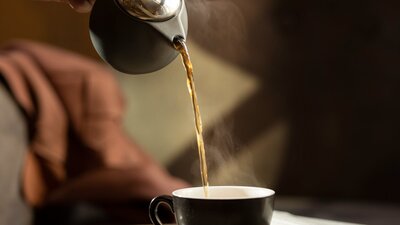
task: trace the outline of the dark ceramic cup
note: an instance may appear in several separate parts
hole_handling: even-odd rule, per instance
[[[273,214],[274,190],[256,187],[232,186],[211,186],[209,189],[209,196],[205,198],[203,187],[197,187],[181,189],[174,191],[171,196],[159,196],[153,199],[150,204],[149,211],[150,219],[154,225],[163,225],[157,214],[159,204],[166,204],[170,206],[175,216],[178,225],[269,225]]]

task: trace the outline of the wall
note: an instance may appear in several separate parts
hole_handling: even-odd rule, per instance
[[[240,108],[239,105],[244,104],[256,94],[257,99],[264,96],[257,94],[260,87],[258,80],[254,75],[228,62],[223,58],[216,57],[203,49],[190,39],[189,46],[194,64],[197,88],[203,115],[203,122],[206,133],[217,127],[224,135],[219,138],[205,138],[212,170],[213,184],[231,182],[236,183],[259,184],[272,183],[270,177],[273,173],[264,174],[264,170],[261,161],[257,164],[263,175],[256,179],[255,169],[249,167],[248,159],[239,161],[235,158],[253,158],[253,154],[235,155],[244,149],[249,153],[263,150],[270,144],[260,141],[269,136],[268,127],[263,125],[256,129],[252,129],[255,121],[247,119],[245,115],[241,115],[240,127],[247,134],[242,147],[240,139],[231,134],[231,129],[239,118],[223,122],[234,111]],[[193,120],[190,99],[186,89],[185,73],[179,58],[163,70],[144,76],[129,76],[115,72],[120,83],[127,100],[127,110],[125,120],[125,126],[129,134],[148,152],[159,162],[169,166],[174,174],[184,177],[195,184],[200,182]],[[51,2],[27,0],[23,1],[0,1],[0,45],[10,40],[23,38],[48,43],[98,59],[91,45],[88,34],[88,14],[78,14],[64,4]],[[205,25],[195,23],[207,14],[213,14],[209,21],[221,10],[235,9],[228,16],[233,19],[233,23],[241,22],[243,18],[234,4],[219,4],[210,12],[208,6],[199,11],[197,4],[189,5],[191,23],[189,34],[198,36],[205,35],[207,30],[216,34],[220,33]],[[249,109],[255,117],[262,117],[265,110],[259,111],[262,107],[256,102]],[[226,27],[226,35],[233,37],[230,32],[243,32],[235,27]],[[225,45],[231,51],[235,49],[236,42]],[[276,168],[276,160],[271,160],[266,166]],[[239,177],[237,173],[239,168],[247,168]],[[232,166],[221,167],[225,163]],[[228,145],[225,140],[233,143]],[[243,40],[238,35],[237,40]],[[247,177],[243,181],[240,177]],[[235,176],[230,175],[235,171]]]
[[[42,1],[25,0],[11,1],[0,1],[0,45],[8,41],[14,39],[31,39],[52,44],[90,56],[97,57],[90,43],[88,35],[88,14],[78,14],[64,4]]]
[[[196,79],[206,128],[206,139],[215,183],[241,183],[265,185],[275,187],[283,194],[315,196],[319,197],[377,199],[397,202],[400,198],[396,190],[400,189],[399,174],[399,96],[399,21],[397,1],[328,1],[308,0],[300,2],[293,0],[266,1],[256,0],[221,0],[217,1],[189,1],[190,28],[192,56],[195,62]],[[172,172],[198,184],[197,152],[195,148],[190,107],[185,88],[183,71],[178,60],[164,70],[146,77],[117,76],[128,99],[128,112],[126,126],[130,134],[158,160],[167,165]],[[77,14],[63,5],[36,1],[0,1],[0,42],[13,38],[29,38],[55,44],[96,58],[90,43],[87,32],[87,15]],[[234,179],[238,171],[245,171],[242,178]]]

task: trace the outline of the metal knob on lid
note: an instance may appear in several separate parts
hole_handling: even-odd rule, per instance
[[[165,21],[175,16],[179,11],[182,5],[182,0],[119,0],[117,1],[123,9],[131,15],[137,18],[148,21]]]

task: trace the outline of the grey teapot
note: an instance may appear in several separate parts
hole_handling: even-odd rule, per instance
[[[97,0],[94,5],[90,17],[90,22],[89,27],[91,40],[96,50],[103,60],[107,62],[118,71],[129,74],[140,74],[152,72],[163,68],[176,58],[178,53],[173,46],[173,43],[176,38],[181,38],[186,39],[188,27],[187,11],[184,0]]]

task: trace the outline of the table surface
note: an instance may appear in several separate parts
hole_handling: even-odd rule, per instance
[[[345,223],[347,222],[329,220],[306,217],[294,215],[287,212],[277,211],[275,211],[273,217],[271,224],[272,225],[308,225],[312,224],[317,225],[360,225],[362,224],[350,223]],[[168,224],[171,225],[176,225],[174,224]]]
[[[391,203],[364,202],[334,201],[330,202],[326,201],[321,201],[310,199],[298,198],[300,199],[292,198],[280,198],[280,200],[276,202],[275,206],[277,210],[274,213],[271,225],[354,225],[364,224],[373,225],[396,225],[400,224],[400,205]]]

